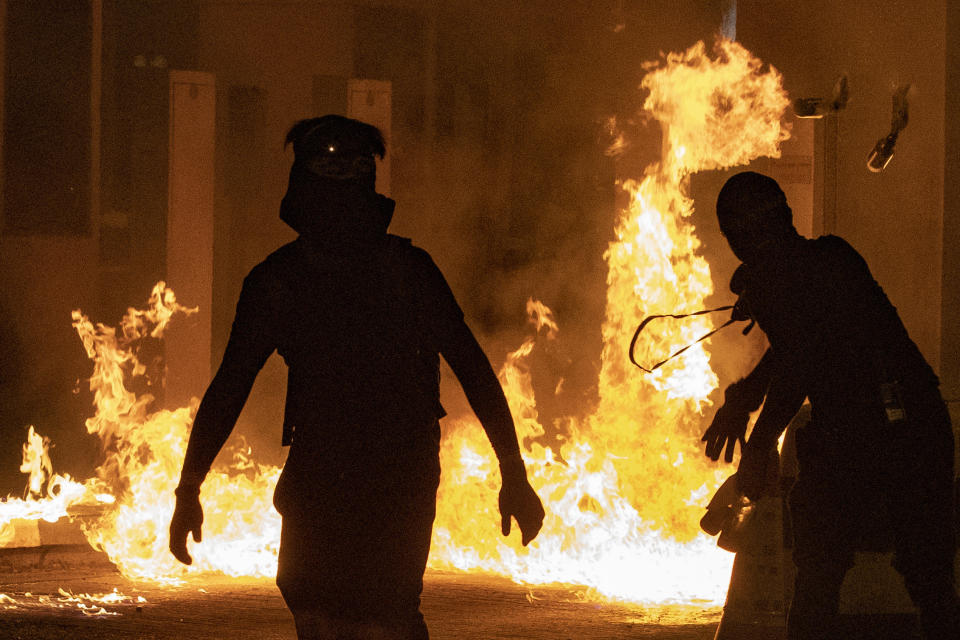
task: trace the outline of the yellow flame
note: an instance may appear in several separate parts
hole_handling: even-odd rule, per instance
[[[126,576],[164,581],[192,574],[215,571],[234,576],[266,576],[275,574],[280,525],[279,516],[272,507],[271,491],[279,475],[278,467],[257,465],[241,452],[228,469],[211,471],[202,488],[201,499],[205,509],[204,542],[193,550],[194,564],[188,569],[178,563],[167,550],[167,528],[174,508],[173,490],[177,481],[196,404],[173,411],[148,411],[152,398],[147,395],[137,397],[126,388],[126,376],[144,375],[145,369],[137,360],[133,346],[145,336],[160,337],[173,314],[195,312],[178,305],[172,292],[161,282],[154,288],[148,311],[129,310],[123,321],[121,337],[110,327],[92,324],[86,316],[74,311],[74,325],[95,364],[90,384],[95,393],[96,415],[86,422],[88,430],[99,435],[110,452],[97,474],[116,500],[99,520],[86,528],[85,533],[93,546],[104,551]]]
[[[28,496],[34,498],[42,497],[43,488],[47,481],[53,473],[51,461],[49,457],[49,438],[42,436],[36,432],[32,424],[28,431],[27,443],[23,444],[23,453],[20,471],[30,475],[27,490]]]
[[[122,594],[115,588],[109,594],[76,594],[62,588],[58,588],[57,595],[35,595],[28,592],[16,597],[6,594],[0,593],[0,610],[56,609],[77,612],[85,616],[117,616],[122,615],[121,611],[109,610],[105,608],[121,605],[141,605],[147,603],[146,599],[141,596],[133,597]]]
[[[23,526],[32,521],[39,520],[54,522],[67,513],[68,508],[83,505],[96,504],[97,498],[89,494],[83,484],[75,482],[67,475],[54,474],[49,456],[49,439],[36,432],[34,426],[29,426],[27,442],[23,445],[21,471],[29,476],[24,499],[10,497],[0,502],[0,548],[20,543],[21,537],[17,534],[19,526]]]
[[[662,161],[648,168],[642,181],[625,180],[630,205],[620,214],[615,240],[605,253],[608,271],[599,404],[593,414],[574,424],[558,454],[536,443],[541,433],[525,360],[534,345],[530,340],[509,357],[500,375],[518,423],[532,482],[549,511],[540,537],[524,552],[515,539],[504,543],[488,523],[496,522],[496,467],[477,425],[468,421],[453,427],[442,448],[444,474],[431,565],[492,571],[529,583],[560,582],[589,586],[602,595],[648,603],[691,602],[722,603],[732,560],[696,527],[706,500],[727,474],[706,461],[698,446],[705,402],[718,383],[702,344],[649,375],[642,374],[627,361],[627,346],[636,326],[647,314],[698,310],[713,290],[709,265],[697,252],[700,244],[689,221],[694,205],[686,191],[690,173],[733,166],[763,155],[779,155],[778,144],[788,135],[779,123],[787,103],[778,73],[763,66],[736,42],[720,41],[711,57],[702,43],[649,66],[642,85],[650,92],[643,108],[663,125]],[[640,359],[655,362],[713,328],[708,318],[679,325],[664,324],[637,346]]]
[[[721,603],[732,559],[696,528],[706,500],[727,473],[706,462],[698,447],[706,399],[718,383],[701,344],[648,376],[630,368],[625,351],[633,330],[645,314],[697,310],[712,291],[711,274],[689,219],[693,204],[686,190],[691,173],[741,164],[761,155],[775,155],[787,134],[779,122],[787,103],[777,71],[765,68],[736,42],[720,41],[711,56],[702,43],[648,66],[643,85],[650,92],[643,109],[662,124],[664,141],[662,161],[648,168],[642,180],[624,180],[630,201],[617,220],[616,240],[607,248],[608,278],[598,405],[588,417],[571,422],[557,452],[545,445],[527,362],[537,342],[532,336],[508,357],[499,375],[515,418],[531,480],[548,510],[543,532],[526,550],[515,535],[502,539],[496,502],[499,479],[489,445],[474,419],[447,423],[441,454],[443,470],[430,564],[434,567],[494,572],[531,584],[557,582],[586,586],[596,595],[650,603]],[[92,545],[104,550],[126,576],[165,582],[212,570],[235,576],[274,575],[280,528],[270,497],[280,469],[255,463],[248,448],[238,449],[231,467],[211,472],[200,495],[205,509],[204,543],[192,546],[193,567],[180,566],[167,551],[167,528],[173,509],[173,497],[195,404],[175,411],[150,411],[153,398],[128,391],[129,379],[146,374],[133,346],[145,336],[159,337],[174,314],[194,312],[181,306],[162,282],[154,289],[147,311],[129,310],[118,332],[75,311],[72,322],[95,365],[91,382],[97,411],[86,427],[102,439],[107,460],[84,485],[60,481],[58,495],[20,502],[38,504],[60,499],[61,513],[67,513],[68,498],[100,505],[105,514],[85,529]],[[698,319],[680,326],[666,325],[637,346],[640,359],[657,360],[712,328],[709,319]],[[548,307],[531,300],[527,310],[538,332],[556,339],[558,328]],[[9,523],[12,515],[0,508],[0,522]]]
[[[95,366],[90,381],[96,412],[86,423],[87,429],[101,438],[106,455],[95,476],[82,485],[62,476],[52,476],[43,499],[11,500],[0,503],[0,545],[14,541],[16,521],[43,518],[52,521],[67,515],[79,505],[96,506],[103,515],[91,519],[91,512],[85,512],[84,532],[93,547],[103,550],[127,577],[171,582],[192,574],[215,571],[234,576],[267,576],[275,574],[279,534],[279,516],[272,508],[271,494],[280,469],[256,464],[241,450],[227,469],[217,469],[208,476],[201,495],[205,508],[204,543],[194,550],[194,565],[188,569],[176,562],[167,550],[167,528],[174,508],[173,490],[176,485],[196,404],[173,411],[150,411],[152,396],[135,394],[127,388],[130,380],[147,372],[136,356],[136,345],[145,337],[159,338],[174,314],[196,312],[178,305],[172,291],[161,282],[153,290],[147,310],[128,309],[119,330],[92,322],[78,310],[73,313],[73,324]],[[43,443],[35,434],[24,449],[24,467],[35,468]]]
[[[551,340],[555,339],[559,331],[559,327],[554,319],[552,311],[546,305],[539,301],[532,298],[527,301],[526,308],[527,314],[530,321],[535,326],[538,333],[543,329],[546,329],[546,337]]]

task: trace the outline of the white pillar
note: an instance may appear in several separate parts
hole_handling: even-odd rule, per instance
[[[347,116],[375,126],[380,129],[387,147],[387,156],[381,161],[377,159],[377,191],[385,196],[390,196],[391,172],[391,159],[393,150],[391,146],[392,87],[390,81],[351,79],[348,81],[347,100]]]
[[[181,304],[190,307],[199,307],[199,312],[186,318],[176,318],[170,325],[165,341],[166,377],[164,404],[168,409],[184,406],[194,397],[201,396],[211,378],[211,322],[213,271],[213,230],[215,122],[215,80],[213,75],[201,72],[171,71],[169,102],[169,165],[166,264],[167,285],[172,288]]]

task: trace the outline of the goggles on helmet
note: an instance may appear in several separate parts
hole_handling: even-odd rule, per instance
[[[340,180],[353,180],[369,178],[375,174],[375,162],[373,156],[363,155],[343,155],[336,153],[336,147],[330,146],[330,151],[311,156],[303,164],[310,172],[319,177]]]

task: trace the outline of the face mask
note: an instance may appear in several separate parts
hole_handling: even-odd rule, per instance
[[[343,238],[356,239],[385,233],[392,214],[392,202],[376,193],[370,184],[356,180],[345,180],[320,176],[295,164],[292,170],[288,190],[281,204],[280,218],[301,234],[321,235],[331,239]]]
[[[331,153],[314,156],[305,162],[305,168],[311,173],[319,178],[331,179],[337,181],[354,181],[366,184],[372,187],[375,183],[375,176],[376,166],[373,157],[364,155],[346,156]]]
[[[747,233],[729,233],[725,236],[732,251],[739,260],[746,264],[757,264],[775,255],[783,240],[782,236],[760,230]]]
[[[789,209],[766,208],[762,209],[756,205],[737,214],[729,213],[720,217],[720,229],[734,254],[742,263],[751,264],[772,257],[797,234],[793,227]]]

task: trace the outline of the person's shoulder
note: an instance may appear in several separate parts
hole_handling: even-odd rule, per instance
[[[387,239],[388,252],[406,261],[415,268],[436,268],[433,258],[427,250],[414,244],[410,238],[388,234]]]
[[[303,246],[304,241],[301,237],[296,239],[283,245],[269,254],[259,265],[279,265],[288,263],[292,261],[297,261],[302,260]]]
[[[245,282],[255,283],[267,281],[275,281],[296,269],[303,261],[303,253],[300,239],[290,242],[273,251],[265,258],[251,269],[246,277]]]
[[[392,235],[388,237],[390,243],[394,243],[395,250],[402,256],[402,263],[407,266],[403,271],[407,277],[418,283],[417,287],[421,293],[431,299],[438,301],[444,306],[455,310],[453,314],[463,317],[444,275],[429,252],[425,249],[414,244],[410,239]]]
[[[816,257],[820,261],[829,269],[848,270],[868,268],[863,257],[847,240],[835,235],[825,235],[808,241]]]
[[[857,254],[857,251],[846,240],[839,236],[829,234],[806,240],[809,245],[820,251],[840,254],[847,253]]]

